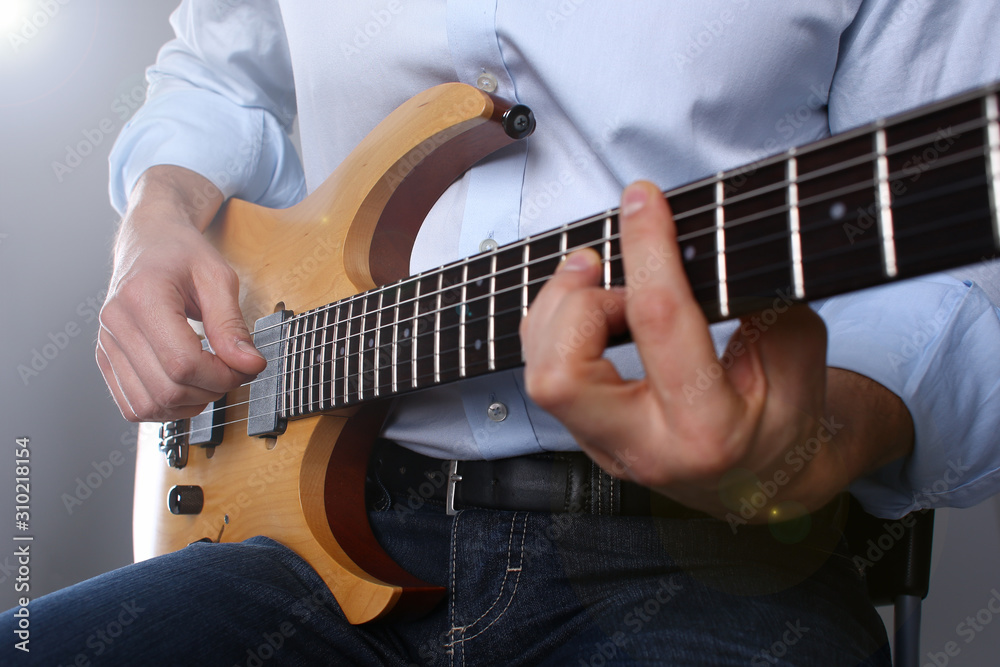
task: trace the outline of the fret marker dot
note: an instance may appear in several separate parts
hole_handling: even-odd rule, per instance
[[[685,261],[693,260],[695,257],[697,252],[695,246],[689,245],[685,247],[683,252]]]
[[[338,354],[342,356],[345,354],[345,347],[343,346],[342,345],[339,349]]]
[[[482,342],[481,339],[476,339],[474,343],[474,347],[476,350],[480,350],[482,346]]]
[[[369,338],[367,342],[367,346],[371,349],[374,345],[374,340],[370,338]]]
[[[475,284],[476,284],[477,287],[481,287],[482,286],[484,281],[482,279],[478,279]]]
[[[841,202],[835,202],[831,207],[829,212],[830,216],[833,220],[840,220],[844,218],[847,212],[846,206]]]
[[[409,328],[405,328],[403,332],[403,336],[404,338],[408,338],[410,335],[410,330]]]

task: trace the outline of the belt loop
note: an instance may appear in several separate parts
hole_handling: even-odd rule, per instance
[[[449,472],[447,481],[446,500],[446,511],[447,515],[456,515],[455,502],[455,498],[457,483],[462,480],[462,476],[458,474],[458,460],[449,460]]]
[[[621,481],[606,472],[595,463],[591,463],[591,470],[590,509],[592,514],[602,516],[617,516],[621,514]]]

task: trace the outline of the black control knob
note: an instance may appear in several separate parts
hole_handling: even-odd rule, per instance
[[[204,504],[204,495],[201,486],[175,486],[169,489],[167,503],[170,512],[176,515],[186,515],[197,514],[201,512]]]

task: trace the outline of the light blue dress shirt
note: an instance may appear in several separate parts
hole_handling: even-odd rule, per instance
[[[111,198],[120,211],[140,174],[154,164],[182,165],[208,177],[225,193],[273,207],[289,206],[317,187],[372,128],[405,98],[443,81],[464,81],[531,106],[539,124],[534,136],[483,161],[455,183],[435,205],[418,236],[410,266],[415,273],[477,252],[485,238],[504,243],[616,206],[623,185],[638,178],[651,179],[666,189],[1000,78],[1000,6],[992,0],[735,0],[598,2],[594,0],[374,0],[339,2],[292,0],[185,0],[171,18],[178,38],[165,45],[149,73],[149,100],[122,132],[111,156]],[[936,276],[828,300],[816,306],[829,327],[829,364],[868,375],[902,397],[914,418],[917,436],[915,454],[857,482],[853,489],[873,512],[897,516],[921,506],[974,504],[1000,489],[1000,315],[995,264],[952,277]],[[385,434],[425,453],[444,458],[489,458],[577,447],[560,424],[524,396],[521,372],[506,372],[422,392],[398,401]],[[623,374],[634,378],[643,372],[631,346],[609,352]],[[509,414],[501,423],[489,418],[487,407],[500,401]],[[735,326],[723,323],[712,331],[720,348]],[[297,118],[302,162],[288,136]]]

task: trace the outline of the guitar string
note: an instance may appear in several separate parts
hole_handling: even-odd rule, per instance
[[[786,163],[792,159],[800,160],[820,151],[837,149],[852,140],[864,138],[873,139],[875,131],[865,128],[863,133],[855,136],[849,134],[838,142],[815,149],[794,148],[778,155],[686,185],[664,194],[666,198],[677,197],[704,188],[712,188],[722,181],[755,173],[761,169]],[[734,196],[727,201],[709,204],[674,215],[675,221],[682,221],[688,217],[699,215],[777,191],[785,190],[793,183],[784,179]],[[869,152],[797,176],[794,183],[800,186],[810,181],[836,174],[873,161],[882,156],[877,152]],[[618,217],[619,208],[586,218],[516,241],[493,252],[517,249],[528,243],[535,242],[603,220],[610,216]],[[890,158],[910,149],[940,139],[942,129],[887,147],[886,156]],[[420,278],[425,278],[451,268],[491,256],[483,255],[463,259],[355,296],[359,296],[405,283]],[[990,122],[983,116],[948,127],[952,136],[961,136],[972,130],[986,130]],[[799,208],[821,203],[851,192],[840,190],[800,201]],[[989,139],[984,135],[981,139],[984,143],[962,152],[959,161],[972,157],[981,157]],[[889,174],[889,182],[899,181],[911,176],[904,165],[903,169]],[[724,226],[727,230],[751,221],[758,213],[728,222]],[[958,154],[939,159],[927,171],[946,167]],[[716,233],[714,226],[694,232],[679,241]],[[774,213],[786,212],[792,208],[787,206],[774,209]],[[869,183],[864,182],[851,186],[863,190]],[[891,130],[894,125],[888,124],[882,129]]]
[[[299,337],[304,343],[307,336],[311,336],[315,342],[317,332],[331,328],[337,329],[333,339],[289,352],[277,361],[280,361],[305,355],[315,356],[315,351],[325,346],[343,349],[335,354],[334,358],[325,363],[340,363],[341,358],[346,359],[353,355],[371,354],[384,355],[387,349],[400,344],[401,341],[380,343],[378,347],[364,347],[362,341],[365,336],[410,322],[417,322],[428,319],[437,314],[455,307],[468,307],[472,304],[500,296],[506,293],[522,290],[526,286],[532,286],[545,281],[550,278],[546,275],[527,282],[522,282],[494,292],[469,299],[454,306],[426,311],[417,315],[408,315],[401,319],[395,319],[390,323],[380,325],[375,325],[368,329],[363,319],[377,316],[378,310],[359,314],[346,319],[329,323],[323,328],[304,331],[291,335],[282,342],[288,342]],[[319,317],[320,311],[304,313],[300,322],[312,327],[317,322],[310,322],[306,317]],[[439,335],[461,327],[462,323],[458,322],[436,329]],[[790,260],[782,260],[781,262],[765,265],[763,270],[775,268],[787,268],[790,264]],[[488,321],[488,315],[484,315],[465,322],[465,326],[475,325]],[[521,304],[494,314],[495,318],[521,310]],[[347,349],[352,339],[359,341],[360,348],[348,353]],[[615,255],[602,260],[603,264],[611,264],[621,259],[621,255]],[[534,260],[537,263],[552,260],[563,253],[555,253],[548,256]],[[259,378],[243,385],[247,386],[256,382],[270,381],[274,376]],[[415,338],[404,334],[404,338],[411,341],[418,340],[427,334],[416,333]],[[359,371],[358,373],[338,379],[344,381],[349,381],[367,371]],[[531,263],[508,268],[505,272],[518,271]],[[438,355],[447,354],[457,351],[462,348],[449,349],[445,350],[439,350]],[[282,370],[280,374],[284,375],[288,372],[299,372],[308,371],[308,367],[288,371]],[[588,247],[592,245],[602,245],[606,241],[602,239],[580,247]],[[935,227],[941,227],[952,223],[948,220],[943,220],[936,223]],[[418,362],[434,357],[434,352],[418,358]],[[383,312],[388,309],[396,310],[395,304],[380,308]],[[350,331],[354,323],[361,327],[361,331]],[[761,267],[753,267],[750,272],[762,271]],[[773,238],[787,238],[787,235],[773,235]],[[309,367],[314,366],[321,362],[311,361]],[[870,243],[875,246],[878,240],[873,238]],[[760,245],[763,241],[759,241],[748,245]],[[442,372],[450,372],[455,369],[446,369]],[[262,400],[269,397],[261,397],[253,400]],[[310,387],[300,387],[304,391]],[[458,288],[452,287],[447,290],[453,290]],[[609,238],[617,238],[616,234]],[[407,303],[414,304],[415,300]]]
[[[323,368],[328,364],[333,372],[331,377],[297,387],[291,389],[285,388],[280,389],[278,393],[255,398],[252,400],[266,400],[281,395],[291,396],[295,393],[310,393],[309,399],[301,404],[306,406],[307,412],[291,416],[307,416],[315,405],[329,405],[329,408],[318,408],[324,410],[333,410],[343,408],[363,400],[370,400],[362,397],[366,393],[374,393],[374,388],[377,383],[380,390],[392,384],[378,381],[377,374],[384,366],[377,369],[363,369],[353,373],[348,372],[349,365],[354,365],[352,357],[356,358],[357,365],[362,365],[362,353],[375,354],[375,348],[366,348],[351,352],[343,357],[339,356],[328,360],[311,360],[308,365],[289,371],[282,370],[278,375],[278,382],[282,385],[289,375],[303,377],[309,370]],[[436,380],[424,385],[412,386],[413,381],[434,377],[435,372],[426,372],[419,375],[417,369],[420,363],[438,357],[451,356],[463,348],[457,347],[425,354],[417,357],[417,366],[413,365],[412,356],[400,363],[396,363],[396,367],[409,365],[411,369],[409,381],[402,390],[390,391],[389,396],[396,395],[419,389],[423,389],[438,384]],[[374,374],[375,381],[370,383],[371,388],[365,390],[363,380],[357,388],[352,389],[351,385],[355,383],[366,374]],[[325,401],[314,399],[312,395],[313,389],[329,387],[329,398]],[[461,365],[439,369],[437,373],[441,375],[461,374]],[[495,358],[495,364],[520,356],[520,347],[517,351],[504,354]],[[516,332],[485,339],[485,344],[494,343],[517,336]],[[248,400],[242,402],[208,410],[200,414],[208,415],[216,411],[247,404],[252,401]],[[326,345],[321,345],[291,353],[287,356],[303,355],[312,353]],[[347,401],[343,403],[335,402],[343,399],[343,393],[337,391],[337,384],[347,384]],[[496,313],[494,317],[520,312],[520,306]],[[379,346],[379,354],[385,354],[384,347],[390,347],[395,343],[389,342]],[[383,329],[398,326],[401,322],[395,322],[379,327]],[[261,381],[274,380],[274,376],[256,380],[240,386],[247,386],[253,382]],[[175,437],[209,429],[207,427],[179,434]],[[345,374],[337,376],[336,369],[338,365],[344,369]],[[937,228],[941,228],[949,224],[947,221],[933,226]],[[226,422],[224,425],[247,421],[245,418],[231,422]],[[281,414],[281,409],[264,414],[268,415]],[[487,316],[478,318],[477,322],[488,320]],[[347,339],[337,337],[337,342],[343,342]],[[410,338],[411,344],[413,340],[421,340]],[[479,361],[480,366],[485,362]],[[352,337],[360,334],[351,334]],[[372,329],[368,333],[376,331]]]
[[[600,246],[607,242],[619,241],[621,235],[616,233],[547,255],[509,266],[494,272],[472,277],[467,280],[454,283],[421,295],[385,305],[375,307],[375,309],[357,313],[346,318],[331,322],[326,326],[352,326],[358,320],[396,309],[410,309],[420,301],[428,300],[472,286],[479,287],[483,281],[523,272],[524,269],[557,259],[583,248]],[[358,294],[330,304],[296,315],[282,323],[263,328],[258,333],[279,326],[305,322],[308,327],[310,318],[319,317],[339,307],[343,308],[386,293],[391,293],[402,288],[397,283]],[[731,258],[737,252],[741,252],[755,247],[789,239],[796,236],[795,232],[782,231],[734,246],[729,246],[723,251],[716,251],[686,258],[686,262],[711,260],[716,262],[720,254]],[[420,312],[420,317],[427,317],[448,311],[454,307],[488,298],[490,293],[438,308]],[[841,222],[842,218],[829,218],[800,229],[799,235]],[[748,272],[767,271],[781,268],[793,261],[789,258],[778,262],[751,267]],[[790,212],[795,206],[785,205],[753,215],[757,218],[772,216]],[[704,236],[717,232],[715,227],[677,238],[681,246],[695,235]],[[821,260],[829,256],[830,250],[811,254],[802,258],[804,262]],[[519,283],[493,293],[497,295],[533,284],[538,280],[525,283],[518,277]],[[957,184],[949,184],[925,192],[929,195]],[[278,341],[261,344],[260,349],[288,341],[284,338]],[[902,239],[913,233],[902,229],[894,238]],[[434,273],[407,280],[423,280],[436,278]],[[862,189],[869,187],[869,182],[851,188]],[[696,289],[710,285],[706,283],[692,286]],[[823,203],[838,198],[834,196],[817,203]],[[609,261],[615,261],[621,257],[615,256]],[[724,230],[729,231],[732,227],[726,226]],[[545,276],[540,280],[547,280],[549,276]],[[970,182],[970,187],[977,185]],[[601,258],[606,263],[610,260]],[[607,220],[603,218],[595,221]]]
[[[492,254],[478,255],[406,278],[391,284],[372,289],[294,316],[288,320],[265,327],[253,333],[261,333],[309,316],[355,301],[401,288],[404,284],[434,278],[447,271],[458,269],[478,261],[488,261]],[[724,231],[730,231],[763,218],[787,213],[795,208],[801,209],[829,202],[870,187],[874,190],[877,184],[867,180],[802,200],[795,206],[785,204],[726,221],[723,226]],[[590,224],[599,223],[609,218],[617,218],[620,209],[616,209],[517,241],[491,252],[516,254],[514,250],[522,250],[527,245],[554,238],[563,233],[570,233]],[[740,195],[741,199],[703,206],[674,216],[675,222],[681,222],[696,215],[702,215],[740,202],[787,189],[792,183],[801,186],[803,179],[798,178],[793,182],[786,179]],[[564,254],[560,252],[502,269],[447,286],[395,304],[401,307],[415,303],[419,299],[425,299],[487,279],[525,268],[533,263],[547,261]],[[982,145],[938,160],[927,171],[942,169],[960,162],[984,157]],[[678,245],[717,234],[714,219],[711,224],[699,230],[677,236]],[[800,235],[843,220],[831,217],[802,227]],[[913,176],[904,169],[890,174],[889,183],[900,182]],[[714,251],[714,255],[704,255],[695,259],[716,259],[732,249]],[[597,244],[618,239],[618,234],[590,242]],[[566,254],[588,245],[567,249]],[[791,238],[795,233],[785,231],[785,238]],[[865,155],[866,161],[876,154]],[[352,317],[364,317],[362,313]]]
[[[393,309],[402,308],[409,304],[414,304],[420,299],[426,299],[473,284],[474,281],[480,281],[506,273],[523,270],[526,266],[552,260],[557,257],[563,256],[581,247],[590,247],[593,245],[602,245],[609,241],[617,239],[618,235],[612,235],[611,237],[599,239],[572,249],[567,249],[565,253],[561,252],[533,260],[529,260],[528,264],[524,264],[508,267],[495,273],[482,276],[478,276],[463,283],[448,286],[440,290],[405,301],[387,306]],[[364,322],[360,322],[362,330],[356,333],[350,333],[351,320],[375,316],[380,311],[384,311],[385,307],[373,311],[360,313],[345,320],[333,324],[337,327],[346,326],[347,330],[343,339],[338,336],[334,339],[333,344],[335,345],[340,342],[348,342],[353,335],[362,338],[367,333],[373,333],[380,329],[384,329],[391,326],[398,326],[398,320],[390,325],[384,325],[370,329],[364,329]],[[391,285],[383,288],[378,288],[367,293],[360,294],[333,304],[321,308],[316,310],[301,314],[287,321],[275,326],[281,326],[292,323],[297,318],[309,325],[308,317],[317,317],[322,313],[329,310],[334,307],[345,305],[348,302],[355,301],[364,298],[369,298],[381,290],[386,291],[391,291],[394,286]],[[534,242],[546,236],[554,236],[568,232],[585,225],[604,220],[610,215],[615,215],[618,211],[613,211],[607,215],[595,216],[589,219],[572,223],[540,235],[522,240],[517,245],[523,246],[528,243]],[[781,207],[777,207],[771,211],[760,212],[734,220],[725,228],[735,227],[741,224],[745,224],[753,219],[757,219],[792,210],[792,206],[786,205]],[[779,183],[772,184],[740,195],[744,200],[748,200],[760,195],[764,191],[774,192],[782,190],[791,184],[786,180]],[[838,191],[831,194],[825,194],[819,197],[804,200],[798,204],[799,208],[835,199],[844,193]],[[971,149],[952,156],[949,162],[951,164],[967,160],[971,157],[981,157],[982,146],[979,150]],[[384,354],[383,347],[390,347],[395,343],[389,342],[385,344],[380,344],[378,350],[371,348],[363,348],[350,354],[361,355],[365,353],[377,354]],[[344,361],[339,362],[335,359],[323,362],[315,361],[311,362],[309,366],[305,368],[296,370],[300,372],[307,371],[316,366],[322,363],[328,363],[332,364],[341,363],[350,363],[346,360],[349,355],[344,354]],[[349,383],[357,377],[363,377],[363,373],[371,373],[374,371],[368,370],[361,370],[353,376],[347,376],[333,380],[334,384],[338,381]],[[451,353],[457,351],[462,348],[454,348],[427,355],[423,357],[418,357],[418,362],[433,357]],[[454,267],[442,267],[442,269],[436,271],[428,272],[428,275],[420,275],[400,281],[399,285],[412,280],[425,279],[433,274],[446,268],[456,268]],[[296,350],[295,352],[291,352],[286,356],[302,355],[312,353],[323,344],[309,349]],[[438,310],[428,311],[412,318],[415,320],[421,317],[426,318],[440,312],[451,308],[452,306]],[[697,235],[716,232],[712,228],[689,234],[685,240]],[[700,214],[704,211],[696,210],[678,214],[677,219],[681,219],[685,216]],[[823,226],[836,221],[837,220],[829,219],[821,223],[815,223],[810,227],[813,229]],[[313,385],[296,388],[301,392],[310,391],[320,384],[318,383]],[[467,304],[478,300],[490,298],[491,295],[484,295],[464,302]],[[744,244],[744,248],[762,244],[764,241],[757,240],[748,244]],[[517,284],[502,291],[508,291],[523,288],[524,284]],[[296,335],[301,336],[306,336],[311,335],[315,338],[316,329],[311,332],[303,332]],[[609,263],[621,258],[619,255],[608,259],[601,260],[605,263]],[[439,330],[439,333],[455,327],[461,326],[461,322]],[[770,265],[771,267],[778,266],[787,266],[790,262],[787,260],[779,263]],[[870,185],[867,181],[857,185],[857,189],[863,189]],[[457,369],[439,369],[438,373],[452,373]],[[950,165],[938,163],[930,169],[939,169]],[[789,238],[793,235],[789,232],[788,234],[778,235],[773,238]],[[529,282],[529,284],[541,281],[547,280],[550,276],[545,276],[537,280]],[[901,180],[898,174],[903,172],[898,172],[890,176],[890,181],[892,181],[894,176],[899,177],[895,180]],[[714,206],[702,207],[708,212],[719,205]],[[833,169],[827,168],[828,173],[836,173],[838,169]],[[862,160],[861,165],[871,157],[871,153]],[[521,309],[518,307],[505,312],[515,312]],[[799,184],[805,179],[801,178],[794,181]],[[732,205],[733,202],[724,202],[723,206],[727,205]],[[485,318],[478,318],[472,322],[482,321]],[[315,401],[310,399],[309,403],[310,407]],[[488,255],[478,259],[489,259]],[[493,315],[496,316],[505,314],[504,312]],[[919,143],[918,139],[910,143]],[[266,381],[272,378],[265,378],[261,381]],[[678,237],[678,242],[681,242],[682,237]],[[697,259],[704,259],[708,257],[704,256]],[[933,194],[933,191],[923,194]],[[264,396],[259,399],[253,400],[263,400]],[[356,394],[364,391],[359,390]],[[513,249],[509,246],[507,250]],[[898,238],[904,235],[897,235]],[[950,185],[942,187],[952,187]],[[716,251],[716,255],[721,254]],[[462,266],[460,262],[457,266]],[[728,249],[731,253],[732,248]],[[493,296],[500,293],[496,292]],[[811,175],[816,172],[810,172]],[[286,390],[281,393],[287,393]]]

